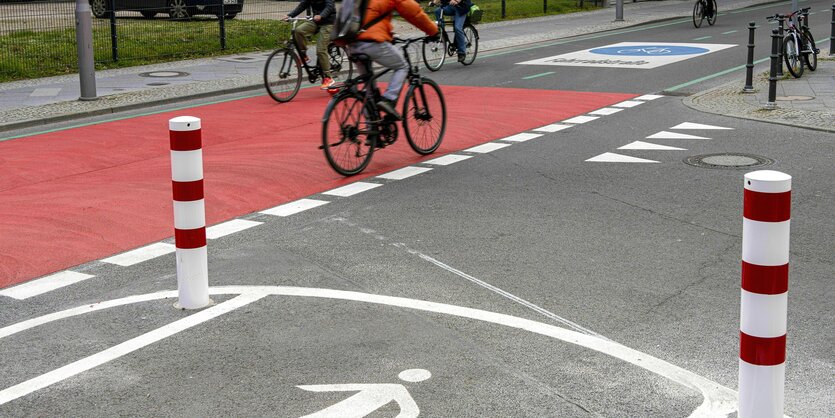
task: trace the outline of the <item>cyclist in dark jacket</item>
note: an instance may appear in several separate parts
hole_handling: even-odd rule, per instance
[[[458,55],[458,61],[463,63],[466,57],[466,39],[463,30],[463,26],[470,9],[473,4],[471,0],[431,0],[429,4],[430,6],[438,4],[439,6],[435,13],[439,28],[443,31],[444,23],[440,13],[453,16],[454,34],[454,40]]]
[[[334,0],[301,0],[298,6],[292,11],[285,16],[285,20],[298,15],[306,10],[310,7],[313,13],[313,20],[303,22],[296,27],[295,36],[295,41],[301,50],[302,56],[305,62],[309,61],[307,54],[306,38],[318,33],[317,44],[316,44],[318,64],[323,73],[323,82],[321,87],[324,91],[334,84],[332,77],[328,52],[328,45],[330,41],[330,35],[333,25],[336,13]]]

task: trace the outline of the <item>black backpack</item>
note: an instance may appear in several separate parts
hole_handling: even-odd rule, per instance
[[[391,12],[382,14],[364,25],[362,25],[369,0],[343,0],[342,5],[337,13],[333,29],[331,33],[331,41],[335,44],[342,47],[355,41],[358,35],[370,27],[387,17]]]

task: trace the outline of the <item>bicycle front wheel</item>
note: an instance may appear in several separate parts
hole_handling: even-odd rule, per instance
[[[278,49],[268,56],[264,69],[264,83],[267,91],[272,98],[278,102],[288,102],[298,93],[302,79],[300,58],[291,50],[287,49]]]
[[[804,60],[811,71],[815,71],[817,67],[817,56],[818,54],[814,39],[811,33],[808,29],[804,29],[802,38],[804,44],[802,53]]]
[[[798,46],[792,34],[791,33],[784,38],[783,47],[784,60],[787,67],[792,76],[799,79],[802,75],[804,68]]]
[[[408,142],[414,151],[422,155],[430,154],[438,148],[444,136],[447,118],[445,102],[441,89],[434,81],[422,77],[420,83],[411,85],[405,97],[402,111],[404,131]]]
[[[698,28],[700,27],[704,19],[704,5],[701,0],[695,2],[693,13],[693,22],[695,27]]]
[[[334,170],[343,175],[350,176],[361,172],[369,163],[375,148],[378,130],[370,111],[364,104],[363,97],[359,95],[349,94],[339,94],[330,101],[324,114],[322,135],[324,153],[329,164]]]
[[[710,26],[714,25],[716,21],[718,13],[718,10],[716,0],[706,0],[712,2],[712,13],[708,16],[707,17],[708,22]]]
[[[444,36],[441,36],[439,40],[435,42],[425,42],[423,45],[423,62],[430,71],[437,71],[443,66],[446,56],[446,50],[447,48]]]
[[[471,65],[474,61],[478,52],[478,33],[474,26],[470,24],[466,24],[463,28],[464,33],[466,41],[466,50],[467,52],[464,60],[462,64],[465,65]]]

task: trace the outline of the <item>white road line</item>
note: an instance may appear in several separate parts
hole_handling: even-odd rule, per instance
[[[334,189],[328,191],[322,192],[322,194],[343,197],[348,197],[382,186],[382,184],[376,183],[356,182],[351,184]]]
[[[690,130],[732,130],[735,128],[730,128],[710,125],[694,123],[684,122],[669,129]]]
[[[588,113],[591,115],[606,116],[625,110],[622,108],[605,107]]]
[[[641,101],[629,100],[627,101],[622,102],[615,104],[613,104],[612,107],[625,108],[629,108],[637,106],[645,102]]]
[[[511,136],[499,139],[502,141],[515,142],[524,142],[532,139],[537,138],[542,136],[542,134],[526,133],[522,133],[516,134]]]
[[[266,294],[258,294],[250,293],[240,295],[232,299],[156,329],[95,354],[19,384],[0,391],[0,405],[1,405],[101,365],[178,333],[263,298]]]
[[[215,239],[251,228],[263,224],[261,222],[239,219],[234,219],[208,228],[207,227],[206,234],[207,239]]]
[[[540,132],[546,132],[551,133],[560,131],[569,128],[574,125],[556,124],[552,124],[544,126],[534,129],[533,130],[533,131]]]
[[[209,288],[210,295],[240,295],[235,298],[138,337],[72,364],[29,380],[0,392],[0,405],[68,378],[172,335],[269,295],[343,300],[406,308],[420,311],[451,315],[527,331],[584,347],[626,362],[654,373],[700,393],[705,401],[690,414],[690,417],[725,416],[737,411],[737,392],[685,369],[612,341],[539,322],[494,312],[428,301],[340,290],[275,286],[230,286]],[[166,291],[144,295],[140,295],[88,305],[46,315],[0,329],[0,339],[36,326],[90,312],[141,302],[176,297],[177,291]]]
[[[600,118],[596,116],[577,116],[572,118],[562,121],[562,123],[577,124],[581,124],[589,122]]]
[[[663,95],[657,95],[647,94],[635,98],[632,100],[638,100],[649,101],[664,97]]]
[[[87,274],[66,270],[34,280],[12,287],[0,290],[0,295],[22,300],[45,293],[66,286],[86,280],[96,276]]]
[[[607,152],[586,160],[586,162],[612,162],[635,163],[659,163],[659,161],[650,160],[613,153]]]
[[[488,153],[500,149],[510,146],[512,144],[502,143],[490,142],[484,144],[467,149],[463,150],[466,152],[479,153]]]
[[[425,167],[409,166],[387,173],[377,176],[378,178],[392,180],[400,180],[432,170],[432,168]]]
[[[330,203],[327,201],[312,199],[301,199],[296,201],[277,206],[260,212],[259,213],[275,216],[285,217],[304,211]]]
[[[444,156],[427,161],[423,162],[426,164],[437,165],[445,166],[468,159],[474,156],[455,154],[449,154]]]
[[[175,252],[176,248],[175,245],[164,243],[155,243],[142,247],[101,260],[102,262],[124,266],[130,266],[164,255]]]
[[[680,133],[666,131],[662,131],[646,137],[646,139],[696,139],[705,140],[710,138],[703,137],[692,135]]]
[[[675,147],[657,144],[640,141],[635,141],[631,143],[620,147],[617,149],[636,150],[685,150],[687,149]]]

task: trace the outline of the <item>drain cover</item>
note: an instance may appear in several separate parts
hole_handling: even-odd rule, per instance
[[[147,72],[138,74],[139,76],[144,77],[156,77],[160,78],[181,77],[191,75],[187,72],[173,71],[156,71],[154,72]]]
[[[686,164],[698,167],[707,168],[727,169],[742,168],[748,168],[769,165],[775,161],[765,157],[748,154],[728,153],[720,153],[718,154],[711,154],[691,156],[683,160]]]

